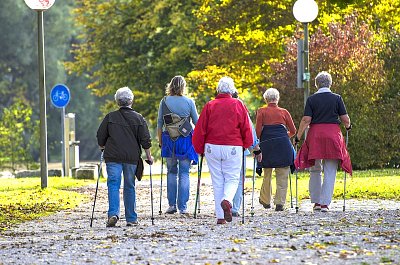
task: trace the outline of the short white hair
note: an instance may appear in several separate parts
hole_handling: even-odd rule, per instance
[[[115,101],[117,102],[118,106],[130,106],[133,102],[134,97],[133,93],[129,87],[122,87],[117,90],[115,94]]]
[[[217,92],[220,93],[231,94],[231,95],[235,93],[237,91],[235,87],[233,79],[229,77],[222,77],[219,81],[217,88]]]
[[[332,79],[331,75],[327,72],[325,71],[319,72],[315,79],[315,85],[318,89],[326,87],[326,88],[330,88],[332,84]]]
[[[263,97],[267,102],[270,102],[279,101],[280,97],[279,91],[277,89],[273,88],[269,88],[264,92]]]

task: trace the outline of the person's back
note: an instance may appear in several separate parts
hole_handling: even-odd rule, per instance
[[[321,93],[316,93],[308,98],[308,103],[309,108],[306,109],[305,112],[306,115],[312,117],[311,124],[329,123],[340,124],[341,122],[338,116],[344,115],[347,113],[346,109],[344,105],[343,100],[340,95],[330,92],[323,92]]]
[[[193,100],[185,96],[166,96],[166,101],[165,101],[171,111],[176,114],[182,117],[187,117],[191,116],[192,110],[193,110],[194,102]]]
[[[314,203],[313,210],[319,210],[327,213],[332,199],[338,164],[345,171],[352,174],[352,168],[350,159],[340,127],[342,121],[347,130],[351,129],[350,119],[347,113],[343,100],[340,95],[331,92],[332,78],[328,72],[322,71],[315,77],[315,85],[318,91],[307,99],[303,117],[300,123],[299,130],[294,141],[296,145],[303,134],[308,127],[308,132],[305,140],[295,160],[295,165],[297,169],[302,169],[309,168],[310,172],[309,189],[311,202]],[[324,177],[322,182],[322,171]]]
[[[121,107],[119,110],[111,112],[106,115],[105,122],[101,125],[97,136],[100,142],[100,144],[105,146],[104,159],[109,162],[114,162],[137,163],[141,152],[140,145],[145,146],[147,149],[151,144],[151,139],[146,122],[141,114],[138,113],[128,107]]]
[[[151,143],[151,137],[145,119],[131,108],[134,96],[132,91],[127,87],[122,87],[115,92],[115,100],[119,107],[119,110],[108,113],[103,120],[100,125],[97,132],[97,138],[98,144],[104,151],[104,158],[106,163],[108,196],[108,216],[107,227],[114,227],[120,218],[120,191],[122,176],[124,180],[123,192],[126,226],[137,225],[135,179],[135,175],[140,181],[142,172],[141,174],[140,170],[142,163],[140,156],[142,147],[145,151],[147,160],[149,164],[153,164],[153,158],[150,151]]]
[[[178,75],[172,78],[166,89],[167,96],[162,98],[159,105],[157,129],[159,142],[161,149],[161,157],[165,158],[167,166],[167,194],[169,207],[166,212],[168,214],[175,214],[178,210],[182,214],[187,214],[187,203],[189,199],[190,191],[190,180],[189,175],[190,165],[198,163],[198,157],[192,145],[192,126],[191,121],[196,125],[198,118],[196,107],[193,100],[185,96],[184,93],[186,90],[186,82],[183,76]]]
[[[236,92],[233,79],[229,77],[224,77],[220,79],[217,88],[217,97],[205,105],[201,113],[193,135],[193,145],[197,153],[205,156],[212,180],[213,186],[215,206],[215,214],[217,218],[217,224],[222,224],[232,221],[232,205],[233,199],[238,188],[240,172],[242,167],[243,157],[243,148],[247,148],[252,145],[253,141],[252,132],[247,110],[240,100],[232,98],[232,94]]]
[[[211,101],[206,105],[206,110],[209,114],[209,118],[207,126],[207,131],[206,142],[213,144],[236,145],[246,145],[247,148],[249,143],[243,143],[242,134],[243,128],[246,128],[248,121],[247,111],[242,102],[226,94],[220,94],[218,98]]]

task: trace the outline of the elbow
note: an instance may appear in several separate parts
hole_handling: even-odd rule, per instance
[[[307,116],[304,116],[301,121],[305,126],[308,126],[311,122],[311,117]]]

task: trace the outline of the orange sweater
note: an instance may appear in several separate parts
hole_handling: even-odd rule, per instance
[[[257,110],[256,123],[256,133],[259,140],[261,135],[263,125],[272,125],[281,124],[285,125],[288,130],[289,137],[293,137],[296,132],[296,128],[290,114],[286,109],[278,107],[276,103],[269,103],[268,106],[261,107]]]

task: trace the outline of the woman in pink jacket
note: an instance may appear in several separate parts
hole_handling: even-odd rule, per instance
[[[232,94],[236,91],[232,78],[228,77],[222,77],[219,82],[217,88],[218,95],[204,106],[194,130],[192,141],[194,148],[197,153],[205,156],[211,175],[214,192],[215,206],[215,211],[217,219],[217,224],[222,224],[232,221],[232,202],[238,187],[243,158],[243,149],[251,146],[253,142],[252,129],[249,120],[247,110],[243,103],[239,99],[232,98]]]

